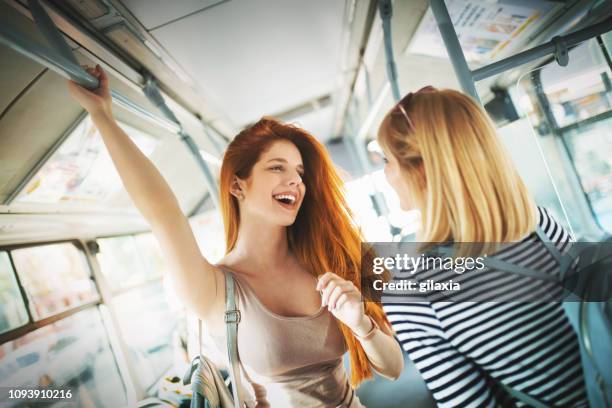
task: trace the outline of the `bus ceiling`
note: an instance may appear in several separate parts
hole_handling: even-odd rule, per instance
[[[262,109],[268,114],[282,117],[285,112],[319,107],[315,101],[331,97],[335,126],[329,137],[340,137],[342,125],[336,125],[346,119],[345,96],[335,91],[339,82],[349,87],[349,94],[364,61],[358,54],[364,52],[370,38],[380,31],[375,1],[292,2],[279,3],[267,0],[247,2],[212,0],[197,6],[156,2],[154,7],[149,3],[137,0],[52,1],[43,2],[53,21],[63,33],[100,59],[119,69],[122,75],[141,86],[151,77],[159,83],[161,90],[181,105],[200,117],[218,133],[229,139],[238,129],[260,118]],[[503,88],[501,77],[495,82],[487,81],[476,90],[473,82],[510,71],[518,66],[550,54],[560,47],[567,47],[584,38],[579,36],[541,44],[556,36],[606,17],[610,2],[593,0],[555,2],[535,1],[531,7],[532,14],[512,32],[496,45],[488,45],[493,40],[484,37],[478,47],[492,50],[484,59],[469,61],[471,54],[459,46],[457,36],[472,37],[457,14],[468,9],[473,1],[418,0],[409,2],[397,2],[393,30],[399,44],[389,51],[398,55],[398,61],[410,58],[411,50],[433,13],[425,13],[429,2],[461,88],[476,98],[490,99],[492,95],[488,88]],[[298,23],[295,16],[308,16],[317,21],[318,30],[310,30],[309,22]],[[32,17],[24,2],[4,0],[21,12]],[[406,91],[413,82],[401,77],[414,75],[404,71],[398,80]],[[506,7],[519,6],[524,7],[524,1],[503,1]],[[285,58],[275,50],[292,49],[291,58]],[[265,101],[253,101],[260,96],[262,86],[267,88]],[[60,63],[63,58],[70,59],[65,51],[54,56]],[[57,48],[59,38],[46,36]],[[513,55],[535,44],[539,47]],[[342,55],[338,72],[338,49]],[[487,65],[494,56],[499,61]],[[66,64],[64,72],[70,73],[70,66]],[[392,2],[379,0],[378,5]],[[478,67],[471,70],[467,63]],[[268,80],[274,73],[274,83]],[[248,76],[241,75],[246,69]]]
[[[611,1],[581,0],[560,2],[542,1],[502,1],[505,8],[522,7],[524,19],[503,27],[493,24],[480,33],[471,32],[464,11],[489,7],[481,2],[465,0],[416,0],[408,2],[339,0],[314,2],[259,0],[249,1],[209,1],[201,7],[157,1],[154,7],[142,0],[30,1],[4,0],[1,6],[14,14],[1,13],[0,42],[46,68],[31,68],[30,77],[2,108],[3,116],[36,78],[47,78],[49,69],[89,87],[96,87],[96,80],[83,71],[79,64],[86,61],[99,63],[113,75],[114,102],[129,114],[131,126],[138,119],[181,139],[193,157],[208,187],[189,203],[188,213],[202,206],[202,196],[215,200],[215,183],[209,164],[236,132],[265,114],[300,123],[325,142],[341,136],[358,147],[354,150],[362,169],[367,167],[361,145],[367,140],[393,94],[393,99],[428,82],[444,87],[458,87],[486,103],[500,89],[506,88],[520,74],[554,55],[563,64],[566,51],[577,44],[611,29]],[[3,192],[5,205],[11,202],[30,180],[27,176]],[[39,168],[64,139],[56,137],[28,174]],[[364,101],[367,108],[354,124],[349,123],[354,106]],[[16,23],[15,12],[30,25]],[[450,61],[437,59],[449,55]],[[72,126],[63,125],[62,133]],[[451,64],[457,78],[452,78]]]

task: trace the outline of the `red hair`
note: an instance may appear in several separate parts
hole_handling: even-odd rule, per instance
[[[239,133],[229,145],[225,153],[221,169],[220,182],[220,200],[225,229],[226,243],[226,253],[231,251],[236,243],[240,221],[238,201],[230,192],[230,186],[234,176],[244,179],[248,178],[253,167],[260,157],[273,142],[280,140],[289,140],[299,149],[304,165],[303,181],[308,189],[294,224],[286,228],[289,247],[303,266],[317,277],[330,270],[346,280],[352,281],[357,288],[361,288],[361,234],[352,221],[352,214],[343,195],[343,182],[337,173],[329,156],[323,145],[307,132],[295,126],[284,124],[272,118],[263,118],[255,124]],[[340,323],[341,329],[350,354],[351,368],[351,384],[355,386],[373,375],[364,350],[349,328]],[[390,327],[379,301],[366,301],[365,306],[366,313],[370,316],[382,327]]]

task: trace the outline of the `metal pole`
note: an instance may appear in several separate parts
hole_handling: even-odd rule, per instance
[[[149,77],[146,81],[145,87],[143,89],[146,96],[167,118],[177,124],[181,129],[179,132],[181,139],[186,145],[200,168],[205,178],[205,183],[213,201],[215,207],[220,208],[219,197],[219,193],[216,181],[212,172],[204,160],[196,143],[191,136],[184,131],[179,121],[173,112],[167,105],[154,79]]]
[[[71,62],[75,65],[79,65],[77,60],[66,42],[52,20],[43,8],[38,0],[28,0],[28,5],[35,22],[37,26],[45,38],[51,45],[53,49],[63,57]],[[86,72],[82,70],[84,74]]]
[[[32,40],[26,35],[5,22],[0,23],[0,42],[12,49],[54,71],[60,75],[77,83],[89,89],[95,89],[99,86],[97,79],[87,73],[78,65],[46,47]]]
[[[196,143],[191,136],[186,133],[182,132],[181,135],[181,139],[187,146],[200,168],[205,178],[205,182],[209,193],[214,204],[216,208],[220,208],[219,193],[216,181],[212,172],[200,154],[199,149]]]
[[[396,103],[400,101],[401,95],[399,88],[397,71],[394,59],[392,40],[391,20],[392,14],[392,7],[391,0],[378,0],[379,10],[382,22],[384,37],[384,44],[387,63],[387,72],[389,81],[391,85],[392,94]]]
[[[177,123],[167,120],[152,113],[141,106],[134,103],[132,101],[121,94],[111,89],[111,95],[114,103],[137,115],[150,122],[154,122],[160,126],[175,134],[179,134],[182,128]]]
[[[478,103],[482,104],[476,90],[472,74],[468,66],[456,33],[451,20],[447,9],[444,0],[430,0],[430,6],[434,15],[435,19],[449,56],[455,73],[464,92],[473,97]]]
[[[472,76],[475,81],[481,80],[490,77],[540,58],[556,53],[559,45],[563,44],[565,48],[569,48],[587,40],[612,30],[612,17],[610,17],[599,23],[594,25],[563,36],[556,37],[552,40],[546,43],[480,68],[473,71]]]

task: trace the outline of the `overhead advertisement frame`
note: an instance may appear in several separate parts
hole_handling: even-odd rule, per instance
[[[459,80],[462,89],[476,100],[481,103],[480,99],[475,87],[475,82],[501,73],[543,57],[554,55],[561,64],[566,60],[568,49],[582,42],[612,30],[612,17],[609,17],[601,22],[563,36],[557,36],[548,42],[474,70],[470,70],[464,53],[462,49],[454,26],[450,17],[449,12],[444,0],[430,0],[430,5],[435,19],[454,70]]]

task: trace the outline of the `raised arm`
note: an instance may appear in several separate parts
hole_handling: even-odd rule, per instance
[[[87,71],[99,79],[100,87],[94,91],[90,91],[70,81],[69,86],[70,93],[90,114],[94,124],[98,128],[107,149],[129,195],[139,211],[149,223],[168,264],[175,290],[186,306],[204,319],[223,300],[218,294],[224,294],[224,281],[220,272],[202,256],[186,216],[182,213],[177,199],[163,177],[154,165],[139,149],[130,138],[117,124],[112,113],[112,102],[107,77],[99,65],[94,69],[88,68]]]

